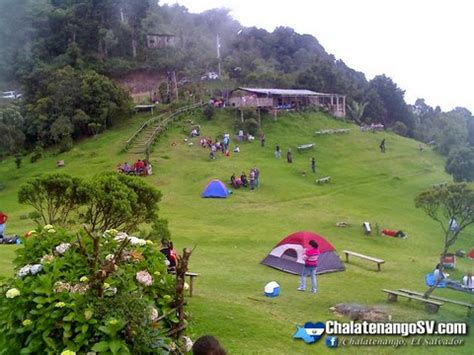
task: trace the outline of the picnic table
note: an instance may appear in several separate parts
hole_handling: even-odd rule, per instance
[[[309,143],[311,144],[307,144],[299,145],[297,148],[297,149],[299,152],[310,149],[314,148],[315,144],[313,143]]]
[[[322,184],[329,183],[331,179],[331,177],[329,176],[325,177],[324,177],[316,180],[317,185],[318,184]]]
[[[381,271],[381,264],[386,262],[385,261],[385,260],[369,256],[364,255],[359,253],[353,252],[354,251],[343,250],[344,255],[345,253],[346,258],[346,262],[349,262],[349,255],[350,255],[364,259],[372,262],[377,263],[378,269],[378,271]]]
[[[438,301],[431,299],[427,299],[419,296],[406,293],[398,291],[383,289],[382,288],[382,292],[384,292],[388,294],[388,301],[391,302],[395,302],[398,300],[398,296],[407,298],[410,300],[414,299],[419,301],[425,303],[425,308],[428,313],[437,313],[439,309],[440,306],[443,305],[443,302]]]
[[[467,314],[469,318],[471,311],[474,306],[474,305],[469,303],[453,300],[448,299],[443,297],[434,296],[430,295],[429,298],[433,300],[440,301],[453,304],[460,306],[466,307],[468,308],[468,312]],[[423,297],[424,295],[423,293],[409,290],[405,289],[399,289],[400,292],[403,292],[412,295]]]

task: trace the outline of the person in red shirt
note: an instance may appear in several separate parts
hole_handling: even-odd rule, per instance
[[[388,236],[402,238],[406,238],[406,234],[403,231],[399,230],[400,231],[386,229],[382,229],[381,233]]]
[[[301,276],[301,281],[298,290],[303,291],[306,289],[306,278],[307,274],[310,274],[311,278],[312,292],[315,293],[317,292],[317,288],[316,271],[318,263],[320,252],[318,243],[314,240],[309,241],[310,248],[304,249],[303,259],[305,262]]]
[[[7,215],[0,211],[0,237],[2,238],[4,237],[4,233],[6,226],[6,224],[8,217]]]

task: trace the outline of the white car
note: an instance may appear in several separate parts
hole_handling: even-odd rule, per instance
[[[21,94],[19,94],[15,91],[4,91],[6,92],[2,92],[2,98],[5,99],[16,99],[21,97]]]
[[[216,80],[220,77],[219,76],[217,73],[213,72],[209,72],[207,73],[202,76],[201,75],[201,80]]]

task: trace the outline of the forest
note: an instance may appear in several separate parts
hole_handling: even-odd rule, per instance
[[[96,134],[132,114],[130,96],[113,81],[134,71],[162,73],[175,72],[178,79],[187,84],[190,92],[195,89],[202,74],[222,66],[219,82],[223,87],[248,86],[309,89],[319,92],[331,92],[347,95],[348,118],[358,123],[382,123],[398,134],[433,144],[439,152],[456,162],[474,156],[474,117],[467,109],[459,107],[449,112],[442,112],[439,107],[429,107],[421,97],[413,106],[405,102],[403,90],[387,75],[381,74],[368,81],[363,73],[348,67],[342,60],[327,52],[314,36],[296,33],[292,28],[280,27],[271,32],[255,27],[244,27],[230,15],[228,9],[212,9],[199,14],[190,13],[185,7],[177,5],[160,5],[158,1],[140,0],[0,0],[0,11],[3,15],[0,19],[0,85],[5,91],[15,87],[22,93],[23,99],[13,105],[8,102],[0,107],[0,129],[6,134],[0,145],[0,154],[15,154],[37,147],[57,146],[60,151],[69,150],[75,139]],[[173,37],[173,45],[160,48],[149,48],[146,37],[151,34],[165,34]],[[215,52],[219,36],[219,59]]]

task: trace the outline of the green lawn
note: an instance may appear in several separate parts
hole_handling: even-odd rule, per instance
[[[208,160],[208,150],[200,148],[197,137],[185,142],[184,123],[177,123],[160,139],[151,157],[155,176],[144,178],[163,192],[163,200],[160,205],[161,216],[167,218],[175,245],[180,250],[184,247],[195,247],[191,260],[190,270],[201,274],[195,285],[195,296],[188,300],[192,323],[190,333],[195,338],[206,333],[216,335],[230,354],[300,354],[332,351],[324,346],[324,339],[313,346],[291,338],[297,326],[309,321],[322,321],[335,318],[328,308],[338,303],[355,303],[383,308],[393,315],[393,321],[413,321],[421,319],[434,319],[438,321],[468,321],[465,308],[445,304],[437,315],[427,315],[421,303],[402,300],[396,304],[387,304],[382,288],[424,290],[424,275],[432,270],[442,249],[442,237],[438,226],[414,206],[414,197],[432,184],[452,180],[443,170],[444,160],[429,149],[419,152],[417,142],[388,133],[361,133],[356,126],[337,121],[319,113],[281,115],[276,122],[266,116],[263,120],[263,128],[266,135],[266,146],[262,148],[258,142],[241,144],[241,153],[226,157],[219,155],[215,161]],[[81,176],[91,176],[99,171],[115,169],[117,163],[138,157],[119,153],[122,144],[146,116],[138,116],[133,122],[78,145],[70,152],[44,159],[34,164],[27,162],[17,171],[11,159],[0,163],[0,184],[7,186],[0,194],[0,208],[9,214],[8,233],[23,233],[34,225],[30,221],[19,218],[32,210],[16,203],[16,190],[27,177],[49,171],[56,171],[55,160],[65,159],[66,165],[61,171]],[[276,243],[289,234],[299,230],[310,230],[325,236],[338,250],[347,249],[387,260],[380,272],[375,271],[377,266],[354,257],[344,272],[323,275],[318,278],[319,288],[317,295],[297,291],[298,277],[260,265],[261,261]],[[201,199],[200,194],[209,180],[215,177],[227,182],[232,173],[248,172],[252,166],[259,166],[261,186],[256,191],[237,190],[227,199]],[[211,121],[204,121],[199,117],[194,117],[201,125],[202,134],[213,138],[227,132],[234,133],[231,127],[232,114],[221,112]],[[387,228],[404,230],[410,237],[404,240],[386,237],[364,235],[361,225],[364,220]],[[393,353],[393,347],[347,347],[338,350],[347,353]],[[443,354],[450,348],[405,346],[396,351],[401,353],[427,352]],[[281,284],[281,296],[272,299],[263,296],[263,286],[273,279]],[[0,254],[3,274],[11,274],[12,247],[1,247]],[[314,131],[327,128],[351,128],[350,134],[314,137]],[[436,295],[472,302],[472,296],[445,289],[436,291]],[[458,268],[450,274],[459,279],[463,272],[473,267],[473,261],[458,258]],[[472,235],[473,229],[467,231],[454,248],[468,250],[473,246],[468,239]],[[472,336],[462,338],[468,343],[453,349],[460,353],[472,353],[473,343]],[[296,152],[297,145],[315,142],[317,148],[303,153]],[[294,163],[288,164],[284,156],[289,145],[293,149]],[[316,156],[318,170],[316,176],[310,172],[310,158]],[[273,154],[276,143],[283,147],[282,159],[276,160]],[[315,185],[315,178],[331,176],[331,184]],[[380,153],[377,145],[386,137],[386,154]],[[346,221],[352,225],[347,228],[336,228],[337,221]]]

